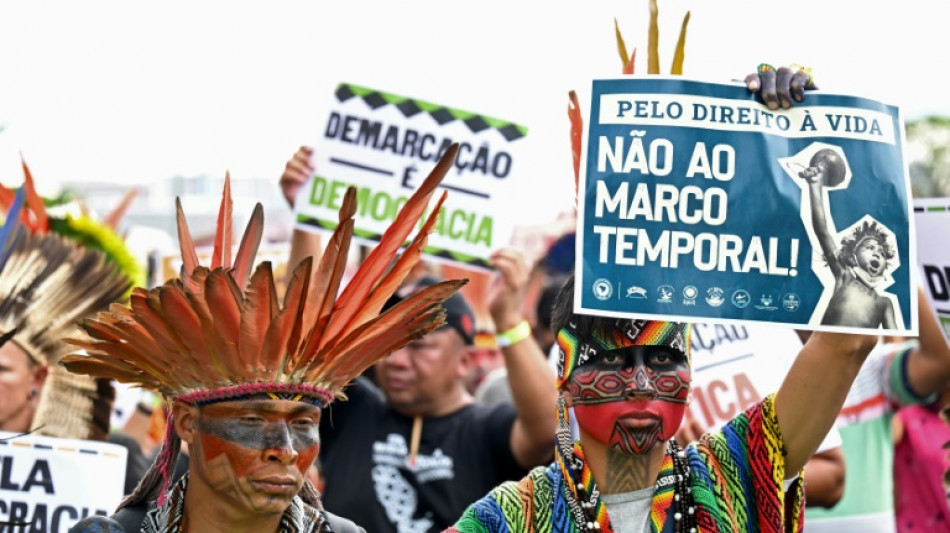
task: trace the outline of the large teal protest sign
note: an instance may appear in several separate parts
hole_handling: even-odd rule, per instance
[[[813,93],[791,110],[770,111],[741,85],[707,83],[679,78],[649,77],[594,81],[580,185],[575,302],[577,312],[625,317],[642,316],[680,320],[777,322],[807,329],[917,333],[916,290],[912,290],[916,253],[910,218],[909,181],[903,156],[903,122],[898,108],[859,97]]]

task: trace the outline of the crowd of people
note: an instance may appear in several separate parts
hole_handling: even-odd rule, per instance
[[[264,223],[259,205],[241,236],[232,232],[230,189],[226,182],[211,263],[201,264],[179,204],[182,275],[156,288],[141,287],[98,247],[53,230],[30,178],[8,202],[0,242],[0,431],[118,442],[129,450],[125,498],[111,517],[91,516],[77,522],[71,531],[230,531],[419,533],[447,531],[680,532],[775,531],[950,531],[950,513],[941,482],[946,465],[940,447],[950,432],[938,415],[950,391],[950,347],[924,294],[918,296],[919,338],[900,339],[832,332],[799,333],[778,327],[728,326],[595,316],[574,312],[573,263],[565,264],[554,243],[546,256],[530,264],[518,249],[501,248],[491,256],[492,282],[484,302],[471,302],[460,292],[466,280],[444,279],[439,266],[420,255],[436,217],[428,209],[457,152],[450,147],[356,271],[344,282],[358,198],[354,189],[347,191],[333,235],[294,234],[287,279],[277,281],[269,263],[253,266]],[[774,110],[805,100],[807,73],[784,68],[746,77],[747,88]],[[112,381],[151,390],[121,428],[108,428]],[[291,206],[313,169],[311,147],[301,147],[288,162],[278,184]],[[731,344],[752,352],[757,362],[745,361],[712,400],[710,369],[727,360]],[[491,324],[477,324],[473,303],[489,309]]]

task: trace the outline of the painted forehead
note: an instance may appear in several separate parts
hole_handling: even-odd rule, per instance
[[[215,402],[201,406],[203,412],[211,414],[225,413],[252,412],[264,415],[283,416],[320,414],[321,410],[320,405],[306,401],[277,401],[267,398],[259,399],[235,400]]]
[[[576,368],[589,362],[592,356],[603,352],[635,346],[663,346],[679,352],[689,357],[689,339],[690,327],[687,323],[641,320],[617,319],[591,319],[587,331],[582,331],[577,322],[572,322],[558,332],[557,340],[559,349],[558,370],[558,386],[563,385]]]

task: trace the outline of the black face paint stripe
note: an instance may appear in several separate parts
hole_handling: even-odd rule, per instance
[[[236,418],[212,418],[204,417],[199,419],[198,426],[199,430],[207,434],[249,449],[257,450],[276,449],[293,449],[299,451],[318,444],[319,440],[318,428],[316,424],[309,424],[305,426],[288,425],[284,420],[248,423]]]

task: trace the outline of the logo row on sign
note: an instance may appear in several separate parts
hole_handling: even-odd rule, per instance
[[[737,289],[727,296],[726,291],[719,287],[709,287],[703,295],[695,285],[685,285],[681,291],[682,305],[693,306],[700,300],[712,307],[719,307],[728,302],[738,308],[744,308],[750,305],[759,310],[771,311],[781,309],[790,312],[794,312],[798,310],[801,304],[800,297],[794,293],[786,293],[780,297],[771,293],[761,294],[755,303],[749,292],[743,289]],[[597,299],[605,301],[615,297],[620,299],[648,300],[650,297],[646,288],[634,284],[619,293],[615,291],[614,284],[606,278],[599,278],[592,283],[592,292]],[[655,290],[656,302],[663,304],[673,304],[677,299],[677,289],[670,285],[660,285]]]

